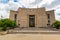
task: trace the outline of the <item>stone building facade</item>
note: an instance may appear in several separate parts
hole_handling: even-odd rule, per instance
[[[20,27],[48,27],[52,25],[53,22],[54,24],[55,20],[54,10],[49,11],[45,11],[45,10],[44,6],[43,8],[19,8],[18,11],[12,11],[11,9],[10,14],[10,19],[16,21],[17,25],[20,25]]]

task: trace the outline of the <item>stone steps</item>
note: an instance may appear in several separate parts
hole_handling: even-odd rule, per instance
[[[42,32],[35,32],[37,31],[33,32],[29,31],[30,32],[8,32],[8,34],[60,34],[60,32],[46,32],[40,31]]]
[[[8,34],[60,34],[60,31],[54,30],[56,29],[52,30],[49,28],[45,29],[47,28],[16,28],[11,30],[10,31],[9,29]]]

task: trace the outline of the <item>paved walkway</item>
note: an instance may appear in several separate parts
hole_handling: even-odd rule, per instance
[[[0,36],[0,40],[60,40],[60,28],[59,30],[53,29],[47,29],[43,28],[45,29],[37,29],[39,30],[35,29],[31,30],[32,29],[26,29],[20,30],[22,29],[15,29],[11,30],[10,29],[11,33],[13,32],[13,34],[8,34],[6,35]],[[17,34],[14,33],[17,32]],[[22,34],[19,33],[20,31],[21,33]],[[28,34],[25,34],[26,33]],[[34,33],[34,34],[33,35],[33,33]],[[36,35],[36,33],[37,33],[37,34]],[[39,33],[39,34],[38,35],[38,33]]]
[[[60,40],[60,34],[8,34],[6,35],[0,36],[0,40]]]

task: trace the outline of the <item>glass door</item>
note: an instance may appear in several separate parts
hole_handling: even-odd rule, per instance
[[[29,15],[29,27],[35,27],[35,15]]]

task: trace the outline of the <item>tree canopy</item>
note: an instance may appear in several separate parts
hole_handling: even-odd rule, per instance
[[[9,19],[1,19],[0,22],[0,29],[4,30],[5,29],[6,30],[7,28],[11,28],[10,29],[15,27],[16,26],[16,22]]]

